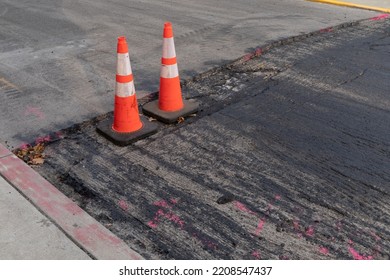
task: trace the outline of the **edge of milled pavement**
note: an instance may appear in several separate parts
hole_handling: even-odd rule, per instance
[[[127,244],[116,236],[87,213],[34,170],[0,143],[0,175],[29,201],[41,212],[46,216],[71,240],[94,259],[107,260],[118,260],[122,259],[133,260],[140,260],[144,258],[141,255],[129,248]]]

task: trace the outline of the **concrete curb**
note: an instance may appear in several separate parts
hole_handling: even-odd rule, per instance
[[[95,259],[126,259],[137,260],[144,259],[139,254],[128,247],[127,244],[112,233],[88,214],[51,184],[42,177],[30,167],[0,144],[0,174],[32,203],[36,207],[41,211],[61,229],[74,242],[81,248],[88,253]]]

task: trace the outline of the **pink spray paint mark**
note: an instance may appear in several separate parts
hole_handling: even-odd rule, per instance
[[[161,201],[157,201],[153,203],[153,205],[164,208],[172,208],[172,206],[171,206],[164,200],[159,200]]]
[[[148,226],[154,229],[158,227],[158,224],[154,221],[149,221],[147,224]]]
[[[325,247],[320,247],[319,252],[324,255],[328,255],[329,253],[329,249],[328,249]]]
[[[253,54],[249,53],[251,54],[246,54],[243,59],[244,59],[244,62],[246,62],[250,60],[253,56]]]
[[[39,137],[35,140],[35,144],[45,143],[51,141],[51,139],[50,135],[46,135],[48,136]]]
[[[281,200],[281,195],[275,195],[275,199],[276,201]]]
[[[160,200],[160,201],[155,202],[152,204],[161,208],[157,210],[153,219],[146,224],[152,228],[157,228],[160,222],[161,222],[161,218],[164,218],[172,222],[178,226],[182,229],[184,229],[185,222],[177,215],[171,212],[165,212],[162,208],[166,209],[169,211],[173,208],[168,202],[164,200]],[[172,199],[169,201],[173,204],[176,204],[178,200]]]
[[[328,27],[328,28],[321,29],[320,32],[321,33],[328,33],[333,31],[333,28],[332,27]]]
[[[30,116],[32,115],[40,119],[44,119],[45,118],[45,114],[43,113],[39,107],[37,107],[27,106],[27,107],[24,114],[26,116]]]
[[[314,227],[313,226],[309,226],[306,230],[305,233],[307,236],[312,237],[314,234]]]
[[[21,150],[27,149],[32,146],[29,145],[31,144],[26,143],[22,143],[19,147],[19,149],[23,149]]]
[[[256,235],[254,236],[259,236],[264,226],[265,222],[265,220],[261,219],[260,219],[256,230],[254,234]]]
[[[129,207],[126,201],[122,200],[121,199],[118,203],[119,207],[124,211],[126,211],[130,208]]]
[[[185,224],[183,220],[179,219],[181,218],[175,214],[171,213],[167,213],[163,216],[170,221],[174,222],[176,224],[182,229],[184,228],[184,224]]]
[[[380,15],[379,15],[375,17],[371,18],[371,20],[375,21],[388,18],[390,15],[388,14],[382,14]]]
[[[348,249],[351,254],[355,260],[371,260],[374,258],[371,256],[364,256],[359,253],[351,246],[349,246]]]
[[[256,215],[256,213],[247,208],[245,205],[238,201],[235,201],[234,204],[235,207],[239,210],[243,212],[250,213],[248,214]]]
[[[256,250],[253,252],[252,251],[251,257],[252,255],[255,259],[260,260],[261,258],[260,252]]]
[[[56,137],[61,138],[63,138],[63,134],[61,132],[57,132],[55,133]]]
[[[254,53],[255,56],[260,56],[262,53],[262,49],[260,48],[256,48],[255,52]]]
[[[300,230],[299,227],[299,222],[295,220],[294,219],[293,224],[294,229],[299,231]]]
[[[155,214],[153,220],[152,220],[147,223],[150,227],[155,228],[157,228],[159,223],[160,223],[160,216],[164,216],[165,214],[163,210],[161,209],[159,209]]]

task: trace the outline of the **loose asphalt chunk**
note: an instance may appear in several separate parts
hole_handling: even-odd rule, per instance
[[[109,117],[107,115],[62,131],[58,140],[47,145],[45,163],[36,169],[63,192],[74,200],[85,210],[147,259],[389,259],[390,245],[390,94],[390,21],[381,19],[364,21],[274,43],[225,66],[206,72],[183,84],[183,91],[187,97],[199,101],[201,111],[177,125],[161,125],[158,133],[127,147],[117,147],[96,133],[95,128],[96,122]]]

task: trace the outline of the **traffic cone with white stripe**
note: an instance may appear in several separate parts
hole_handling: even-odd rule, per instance
[[[140,117],[138,109],[133,77],[129,56],[127,43],[125,37],[118,37],[117,54],[117,68],[115,92],[115,102],[113,120],[112,118],[102,122],[97,126],[97,130],[104,136],[118,145],[123,146],[127,145],[135,141],[148,136],[156,132],[157,128],[157,125],[149,122],[146,118]]]
[[[192,100],[183,100],[177,63],[173,36],[172,25],[170,22],[165,22],[164,27],[163,38],[162,63],[160,75],[160,80],[159,99],[148,103],[143,106],[143,114],[156,118],[156,119],[166,123],[172,123],[177,121],[181,117],[185,117],[198,111],[199,104]]]

